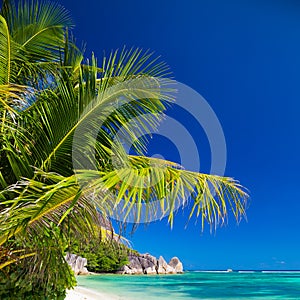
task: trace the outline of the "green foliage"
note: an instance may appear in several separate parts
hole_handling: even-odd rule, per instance
[[[105,272],[115,272],[121,268],[124,265],[128,263],[128,254],[132,251],[128,247],[114,240],[107,240],[101,241],[101,239],[92,239],[88,243],[75,241],[71,247],[70,252],[77,254],[87,259],[88,264],[87,267],[89,271],[98,273]]]
[[[41,284],[40,279],[40,275],[34,275],[29,277],[24,274],[25,269],[23,265],[14,264],[5,270],[0,270],[0,299],[5,300],[24,300],[22,299],[31,300],[52,300],[56,299],[61,300],[65,298],[66,294],[66,288],[72,288],[76,283],[74,276],[71,276],[67,273],[63,276],[52,282],[50,281],[47,285]]]
[[[17,239],[13,238],[8,241],[10,248],[5,250],[1,248],[1,252],[5,252],[6,256],[13,260],[17,261],[8,265],[4,268],[0,269],[0,299],[14,300],[23,299],[33,300],[36,299],[64,299],[66,294],[66,288],[72,288],[76,283],[74,275],[68,264],[64,260],[61,241],[58,246],[57,237],[49,232],[47,235],[47,242],[45,239],[33,238],[32,241],[33,244],[29,244],[26,240]],[[45,258],[47,255],[48,261],[44,260],[46,264],[42,265],[38,263],[39,257]],[[5,261],[3,253],[1,253],[0,265]],[[28,255],[27,259],[18,259],[21,255]],[[41,276],[41,274],[48,274],[48,276]],[[53,230],[57,233],[59,230]],[[55,264],[59,261],[59,265]]]

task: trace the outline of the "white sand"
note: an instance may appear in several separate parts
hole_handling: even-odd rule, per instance
[[[85,288],[79,287],[75,287],[74,290],[68,290],[67,293],[65,300],[118,300],[125,299],[117,296],[108,295],[104,293],[95,292],[91,290]]]

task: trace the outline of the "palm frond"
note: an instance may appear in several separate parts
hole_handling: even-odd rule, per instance
[[[74,87],[67,81],[58,79],[56,91],[46,91],[40,95],[36,102],[27,112],[33,116],[38,116],[39,119],[32,118],[32,123],[43,129],[37,140],[39,146],[32,149],[33,156],[42,163],[41,167],[45,170],[55,170],[64,175],[71,173],[70,159],[74,145],[74,133],[84,130],[84,135],[97,133],[99,142],[96,147],[99,151],[101,156],[107,157],[113,141],[113,137],[118,128],[122,127],[133,140],[142,127],[145,131],[157,126],[167,103],[173,101],[172,97],[159,86],[156,80],[141,72],[142,65],[146,63],[149,69],[149,74],[154,74],[156,68],[153,62],[153,72],[150,67],[151,63],[149,54],[142,55],[140,51],[130,52],[125,52],[118,58],[117,53],[110,57],[109,62],[105,62],[105,72],[100,72],[94,58],[90,67],[82,66],[78,87]],[[124,71],[118,73],[119,77],[114,77],[116,65]],[[126,125],[132,118],[135,122],[134,126]],[[137,70],[132,66],[133,61],[140,66]],[[74,147],[82,147],[79,142]],[[140,141],[140,148],[142,148],[142,141]],[[94,142],[91,138],[89,144]],[[130,73],[134,70],[138,73]],[[127,79],[131,76],[131,80]]]
[[[238,222],[245,214],[245,207],[248,196],[242,186],[236,181],[231,178],[193,172],[182,169],[178,164],[163,160],[139,156],[129,156],[127,163],[115,170],[107,171],[77,170],[77,175],[80,181],[85,186],[84,193],[89,193],[94,196],[94,200],[96,204],[107,209],[106,214],[124,222],[138,223],[143,222],[149,222],[153,220],[160,219],[167,216],[171,226],[174,220],[174,214],[180,206],[185,207],[188,203],[192,206],[189,218],[194,215],[202,220],[202,227],[205,222],[215,227],[224,223],[230,211]],[[98,197],[97,191],[107,191],[104,197]],[[230,206],[230,210],[226,207]]]
[[[72,24],[69,13],[66,9],[57,3],[48,1],[19,1],[17,6],[13,0],[5,0],[1,10],[1,14],[7,21],[10,33],[12,37],[28,55],[29,60],[34,61],[57,60],[57,52],[64,43],[64,28],[73,26]]]
[[[13,82],[17,84],[26,84],[37,87],[44,81],[49,81],[48,77],[57,74],[57,70],[61,56],[61,50],[63,50],[65,42],[65,28],[71,26],[69,14],[61,5],[50,2],[28,1],[19,1],[17,6],[13,0],[5,0],[0,12],[1,19],[0,20],[1,29],[0,33],[0,55],[6,54],[8,60],[4,61],[7,66],[6,79],[5,83]],[[0,79],[2,72],[0,59]],[[3,46],[7,47],[4,50]],[[8,80],[10,75],[11,80]]]
[[[32,236],[36,236],[41,235],[46,228],[50,228],[52,223],[63,226],[63,222],[67,220],[70,224],[69,228],[73,228],[74,231],[83,232],[92,231],[93,225],[98,223],[98,217],[95,204],[83,195],[77,183],[76,177],[72,176],[67,178],[54,173],[46,173],[37,171],[34,179],[25,179],[9,187],[2,192],[6,200],[0,203],[3,208],[0,212],[1,228],[0,241],[0,245],[6,242],[10,237],[19,235],[17,233],[23,233],[28,229],[27,235]],[[10,199],[10,195],[17,195],[19,196]]]

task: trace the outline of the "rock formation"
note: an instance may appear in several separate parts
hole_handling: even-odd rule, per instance
[[[159,259],[147,253],[145,254],[130,254],[128,257],[129,263],[121,268],[117,273],[120,274],[138,275],[141,274],[174,274],[183,273],[183,265],[177,257],[173,257],[168,264],[161,255]],[[86,267],[87,263],[87,259],[77,255],[69,253],[67,253],[65,257],[68,264],[69,264],[75,275],[85,275],[90,274]]]
[[[86,267],[87,263],[87,259],[77,255],[69,253],[67,253],[65,257],[66,262],[70,265],[71,269],[73,270],[75,275],[85,275],[89,274],[89,273]]]
[[[183,273],[183,265],[177,257],[173,257],[168,264],[161,255],[157,261],[157,258],[147,253],[145,254],[132,254],[128,256],[129,263],[121,268],[117,273],[120,274],[131,274],[129,275],[138,274],[172,274]]]
[[[157,269],[157,273],[160,274],[166,274],[166,270],[168,265],[167,263],[161,255],[158,260]]]
[[[172,267],[175,271],[177,273],[182,273],[183,271],[183,266],[179,259],[177,257],[173,257],[170,261],[168,265]]]

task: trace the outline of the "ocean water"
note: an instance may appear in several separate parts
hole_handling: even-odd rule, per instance
[[[81,276],[77,277],[78,285],[87,288],[101,292],[110,293],[118,296],[118,299],[142,300],[167,299],[171,300],[191,299],[220,299],[224,300],[235,299],[266,299],[271,300],[282,299],[287,300],[292,299],[296,299],[300,300],[300,272],[234,272],[230,273],[214,272],[188,272],[178,275],[144,275],[140,276],[134,275],[95,275]]]

